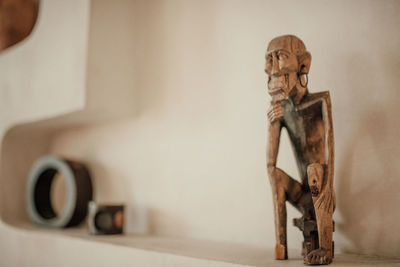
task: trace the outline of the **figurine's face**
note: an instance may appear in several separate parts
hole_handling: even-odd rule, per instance
[[[268,81],[268,85],[269,93],[272,98],[272,102],[280,101],[286,99],[294,88],[298,80],[299,64],[296,54],[292,52],[291,43],[291,39],[286,37],[283,37],[272,40],[268,47],[266,55],[266,66],[265,70],[269,77]]]

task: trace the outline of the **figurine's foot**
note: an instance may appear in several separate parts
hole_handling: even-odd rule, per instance
[[[329,254],[327,250],[320,248],[310,252],[304,259],[304,263],[310,265],[315,265],[330,264],[332,261],[332,257],[331,255],[327,255]]]
[[[275,259],[278,260],[286,260],[288,259],[287,254],[287,250],[285,246],[281,244],[276,244],[275,251]]]

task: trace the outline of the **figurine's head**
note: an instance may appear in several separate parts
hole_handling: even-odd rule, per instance
[[[295,102],[298,103],[307,92],[307,86],[308,80],[307,75],[309,71],[311,62],[311,54],[307,51],[303,42],[297,37],[293,35],[283,35],[275,38],[269,42],[266,54],[266,64],[265,71],[268,75],[268,85],[269,93],[272,98],[272,102],[280,101],[292,96]]]

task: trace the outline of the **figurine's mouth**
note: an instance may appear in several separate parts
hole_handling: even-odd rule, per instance
[[[275,87],[277,88],[272,88],[268,90],[269,94],[272,95],[280,94],[284,92],[283,87]]]
[[[282,76],[278,76],[270,77],[270,79],[268,82],[269,94],[272,95],[280,94],[284,93],[284,89],[287,82],[286,83],[286,79],[285,75],[280,75]]]

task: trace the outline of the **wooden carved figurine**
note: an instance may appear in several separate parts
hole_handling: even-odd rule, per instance
[[[293,220],[294,224],[303,232],[304,239],[302,252],[305,264],[314,265],[331,263],[334,251],[332,236],[334,225],[332,215],[335,208],[335,195],[333,186],[334,170],[334,142],[331,109],[331,102],[329,92],[309,93],[307,88],[311,57],[304,44],[300,39],[292,35],[286,35],[275,38],[269,43],[266,54],[266,66],[265,70],[268,75],[268,91],[272,98],[271,105],[267,112],[269,129],[267,160],[268,173],[273,194],[276,238],[275,258],[281,260],[287,259],[286,208],[286,200],[302,213],[303,217]],[[281,131],[282,127],[285,127],[293,147],[301,180],[301,184],[276,166]]]

